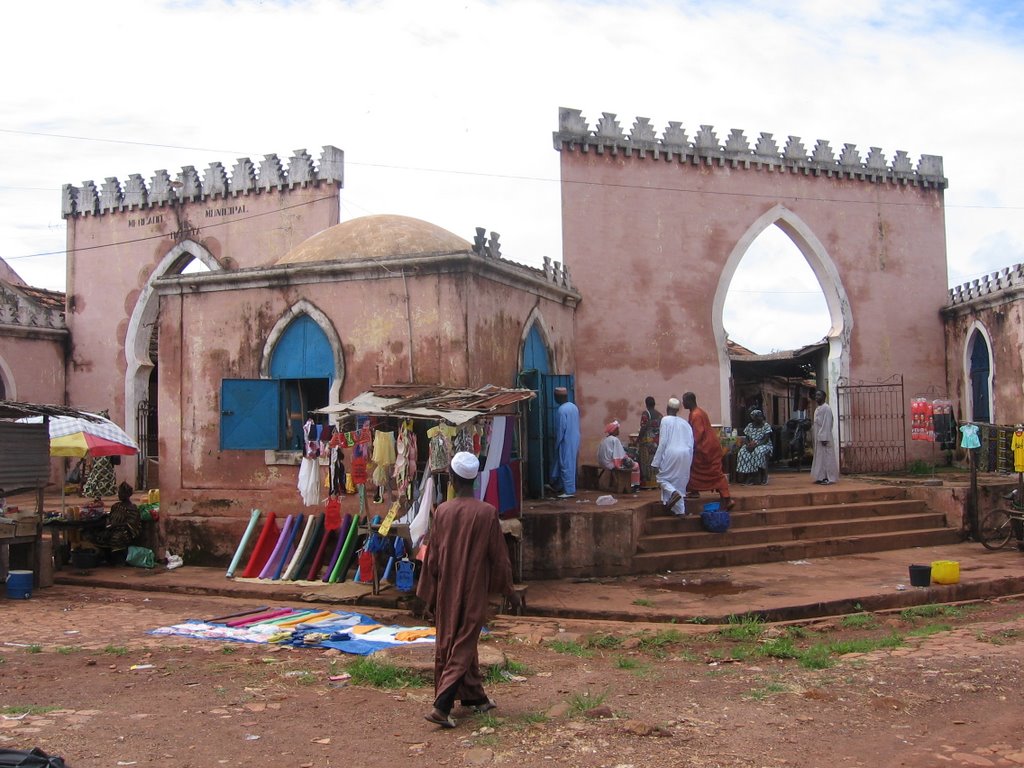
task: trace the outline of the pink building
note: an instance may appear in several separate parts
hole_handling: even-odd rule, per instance
[[[910,444],[910,423],[902,421],[910,396],[945,383],[942,310],[947,301],[942,159],[925,154],[914,166],[906,152],[896,151],[891,160],[875,147],[864,157],[849,143],[838,154],[823,140],[808,151],[798,137],[790,137],[782,148],[764,132],[753,143],[738,129],[721,141],[710,126],[700,126],[691,139],[679,122],[670,122],[660,136],[647,118],[639,118],[625,131],[612,113],[604,113],[593,128],[579,110],[562,108],[553,142],[561,157],[564,263],[571,268],[583,298],[577,317],[576,370],[584,436],[583,455],[591,455],[607,420],[625,415],[636,425],[644,396],[652,393],[660,403],[691,389],[716,423],[732,424],[734,368],[727,349],[722,310],[732,276],[750,244],[764,229],[776,225],[792,239],[819,280],[832,320],[825,344],[808,358],[837,412],[842,464],[847,471],[902,468],[921,446]],[[903,382],[890,390],[881,409],[863,388],[892,380]],[[896,418],[901,426],[880,438]],[[867,466],[881,458],[883,466]]]

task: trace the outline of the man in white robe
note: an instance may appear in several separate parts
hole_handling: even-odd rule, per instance
[[[813,455],[811,473],[812,480],[817,484],[828,485],[837,483],[839,475],[839,464],[833,432],[834,426],[834,418],[832,410],[825,400],[825,393],[819,389],[815,394],[815,400],[817,404],[812,423]]]
[[[667,403],[666,416],[661,419],[659,445],[650,465],[657,471],[657,481],[661,490],[662,502],[668,512],[677,515],[686,515],[684,498],[689,479],[694,449],[694,437],[689,422],[677,415],[681,405],[679,399],[671,398]]]

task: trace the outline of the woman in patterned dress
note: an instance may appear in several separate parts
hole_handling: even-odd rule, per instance
[[[743,433],[746,439],[738,451],[736,470],[737,474],[740,478],[740,483],[745,485],[756,484],[768,484],[767,462],[772,454],[771,426],[765,422],[763,411],[756,409],[751,412],[751,421],[744,429]]]

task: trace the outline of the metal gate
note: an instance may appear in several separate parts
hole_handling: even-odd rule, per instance
[[[901,374],[895,374],[886,380],[875,383],[851,383],[841,378],[837,388],[837,404],[841,473],[887,472],[902,471],[906,466],[906,452],[905,405],[903,391],[903,378]]]
[[[139,451],[137,458],[137,469],[136,488],[142,490],[149,489],[149,459],[158,459],[158,443],[156,429],[156,406],[151,404],[147,399],[138,404],[136,419],[136,432]]]

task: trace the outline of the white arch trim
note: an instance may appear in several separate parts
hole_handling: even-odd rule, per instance
[[[714,299],[713,310],[713,330],[719,356],[721,413],[725,422],[730,418],[730,388],[731,366],[728,354],[723,318],[724,306],[730,284],[741,261],[756,238],[770,226],[776,225],[790,238],[807,261],[823,292],[829,313],[831,325],[826,337],[829,344],[828,367],[826,374],[828,391],[834,394],[840,378],[849,378],[849,342],[853,326],[853,319],[849,301],[838,270],[825,247],[805,222],[796,214],[781,204],[777,204],[756,219],[735,244],[722,269]]]
[[[990,334],[984,324],[975,318],[967,330],[964,339],[962,365],[965,397],[967,401],[963,412],[969,415],[968,420],[973,421],[975,416],[973,412],[973,387],[970,376],[971,368],[971,360],[976,332],[983,338],[987,346],[989,361],[989,372],[987,382],[990,423],[997,424],[995,412],[995,401],[993,397],[994,363],[992,352],[993,348]]]
[[[18,400],[16,382],[11,369],[3,357],[4,356],[0,356],[0,380],[3,384],[6,399],[15,401]]]
[[[126,334],[124,348],[126,361],[124,429],[134,438],[139,439],[136,416],[139,404],[148,397],[149,380],[153,365],[149,357],[149,348],[153,325],[157,322],[159,303],[154,286],[154,281],[166,274],[180,271],[179,266],[187,255],[199,260],[212,271],[222,271],[221,265],[205,247],[191,240],[185,240],[173,247],[161,260],[151,273],[136,302]]]
[[[524,363],[524,346],[529,335],[531,328],[536,325],[546,349],[548,357],[549,373],[554,373],[557,369],[554,358],[554,347],[545,321],[539,306],[533,306],[522,328],[518,356],[518,370],[522,372]]]
[[[270,366],[274,348],[291,322],[300,315],[304,314],[310,317],[324,333],[332,349],[334,361],[334,374],[329,393],[329,403],[340,403],[340,396],[345,374],[344,354],[341,339],[328,316],[306,299],[300,299],[282,314],[268,336],[264,346],[260,367],[260,376],[265,379],[270,378]]]

